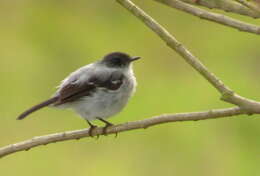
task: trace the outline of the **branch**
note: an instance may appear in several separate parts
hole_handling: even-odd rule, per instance
[[[259,14],[260,14],[260,8],[256,5],[251,3],[246,0],[234,0],[237,1],[239,3],[252,10]]]
[[[221,100],[225,101],[238,106],[242,108],[250,114],[256,113],[260,113],[260,103],[253,100],[248,99],[237,94],[227,86],[216,76],[208,70],[208,68],[203,65],[201,61],[197,58],[182,44],[164,28],[151,17],[129,0],[117,0],[118,4],[119,3],[134,15],[140,20],[148,27],[156,33],[168,46],[174,50],[189,64],[197,71],[214,87],[221,93]]]
[[[237,29],[241,31],[253,33],[258,34],[260,34],[260,27],[258,26],[243,22],[224,15],[219,14],[210,12],[207,11],[193,6],[183,2],[179,0],[154,0],[156,1],[164,4],[177,9],[188,13],[198,17],[206,20],[211,21],[224,25]]]
[[[137,129],[146,128],[157,125],[170,122],[187,121],[195,121],[199,120],[212,119],[224,117],[228,117],[236,115],[245,114],[245,113],[242,109],[238,107],[233,108],[219,109],[201,112],[184,113],[172,114],[168,114],[157,116],[150,118],[142,120],[126,123],[121,124],[113,126],[107,128],[107,134],[111,134],[116,133]],[[0,148],[0,157],[3,157],[19,151],[26,151],[37,146],[69,140],[78,139],[85,137],[90,137],[87,129],[80,130],[70,131],[41,136],[32,138],[32,139],[17,143],[13,144]],[[104,128],[100,127],[93,130],[92,133],[94,136],[103,135],[103,129]]]
[[[246,7],[245,6],[238,3],[232,0],[197,0],[195,3],[194,0],[180,0],[182,1],[190,4],[203,6],[211,9],[214,8],[223,10],[227,12],[231,12],[234,13],[251,17],[255,18],[259,18],[260,16],[260,14],[257,12]]]
[[[163,40],[164,40],[167,45],[174,50],[185,59],[185,61],[189,64],[196,70],[215,87],[220,93],[231,92],[232,92],[231,89],[224,85],[221,80],[218,79],[214,74],[209,72],[209,71],[191,52],[182,44],[174,37],[164,28],[151,17],[138,7],[129,0],[117,0],[120,4],[128,10],[140,20],[148,27],[152,30]]]

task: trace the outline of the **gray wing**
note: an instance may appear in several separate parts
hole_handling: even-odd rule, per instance
[[[87,79],[78,83],[77,78],[71,79],[73,80],[61,87],[60,88],[56,96],[58,97],[57,101],[53,104],[56,105],[61,105],[68,102],[72,102],[77,100],[83,97],[90,96],[94,93],[95,93],[98,88],[104,88],[108,90],[116,90],[120,88],[123,82],[124,75],[120,72],[119,71],[115,71],[113,72],[109,72],[111,73],[105,72],[94,73],[91,75],[89,75]]]

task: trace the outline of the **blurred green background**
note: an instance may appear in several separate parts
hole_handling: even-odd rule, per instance
[[[15,121],[17,115],[27,108],[49,97],[55,92],[55,88],[63,78],[76,69],[95,60],[112,51],[123,51],[133,55],[142,56],[142,60],[135,64],[135,71],[139,84],[135,95],[123,111],[110,121],[114,123],[120,123],[148,118],[158,114],[207,110],[215,108],[231,107],[231,105],[220,101],[218,92],[151,31],[113,0],[102,1],[70,0],[39,1],[27,0],[0,0],[0,7],[0,114],[0,145],[2,146],[38,136],[62,131],[86,128],[87,124],[70,110],[61,111],[47,108],[32,115],[24,121]],[[113,135],[105,137],[101,136],[99,140],[88,138],[77,141],[70,141],[38,147],[26,152],[20,152],[6,157],[0,160],[0,174],[7,176],[17,175],[22,176],[34,175],[41,176],[101,175],[112,176],[141,176],[145,175],[154,176],[161,175],[170,176],[174,175],[213,176],[225,175],[238,176],[259,175],[260,151],[260,120],[258,115],[192,122],[170,123],[142,130],[131,131],[119,134],[117,139]],[[259,68],[260,63],[259,36],[242,32],[197,18],[172,9],[152,1],[139,1],[135,2],[162,24],[208,66],[210,70],[218,76],[228,85],[241,95],[260,100],[259,91],[260,87]],[[239,19],[260,24],[259,20],[255,20],[239,16],[234,16]]]

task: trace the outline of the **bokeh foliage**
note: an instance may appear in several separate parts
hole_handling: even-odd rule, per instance
[[[73,130],[87,127],[86,122],[70,111],[63,111],[47,108],[32,115],[24,121],[15,121],[16,116],[26,108],[47,98],[54,93],[56,84],[72,71],[101,57],[105,54],[112,51],[123,51],[143,57],[134,67],[139,84],[136,93],[122,113],[111,119],[112,123],[117,123],[141,119],[164,113],[171,113],[195,111],[217,108],[232,106],[220,101],[218,92],[175,53],[170,49],[152,32],[139,21],[114,1],[87,1],[83,0],[73,1],[66,0],[62,1],[2,0],[0,4],[0,92],[1,96],[0,107],[0,145],[2,146],[36,136],[67,130]],[[20,152],[0,160],[0,175],[61,175],[65,176],[76,175],[138,176],[145,175],[155,176],[160,175],[191,175],[198,176],[217,175],[243,176],[259,174],[260,152],[259,127],[260,123],[258,115],[202,121],[166,124],[144,130],[138,130],[120,134],[115,140],[113,136],[102,137],[98,140],[92,139],[85,139],[54,144],[36,148],[28,152]],[[216,24],[208,22],[161,5],[151,1],[137,1],[145,10],[166,27],[228,85],[242,95],[259,100],[260,79],[259,74],[260,57],[259,44],[260,40],[259,36],[241,32]],[[240,19],[256,23],[255,20],[236,16]]]

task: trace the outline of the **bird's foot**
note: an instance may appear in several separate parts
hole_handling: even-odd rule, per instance
[[[107,131],[108,127],[113,126],[113,124],[106,124],[104,128],[103,126],[103,133],[106,137],[107,135]]]
[[[94,137],[93,132],[94,129],[98,127],[95,125],[91,126],[90,125],[89,131],[90,132],[88,132],[90,137]],[[99,137],[97,134],[97,139]]]
[[[95,125],[94,125],[87,120],[88,125],[89,123],[90,129],[89,127],[89,132],[88,132],[90,137],[94,137],[93,132],[94,129],[98,127]],[[99,137],[99,135],[97,135],[97,140]]]
[[[105,127],[103,127],[103,133],[106,137],[107,133],[107,130],[109,127],[115,125],[101,118],[97,118],[104,123],[105,123]],[[117,132],[116,135],[115,137],[117,137]]]

